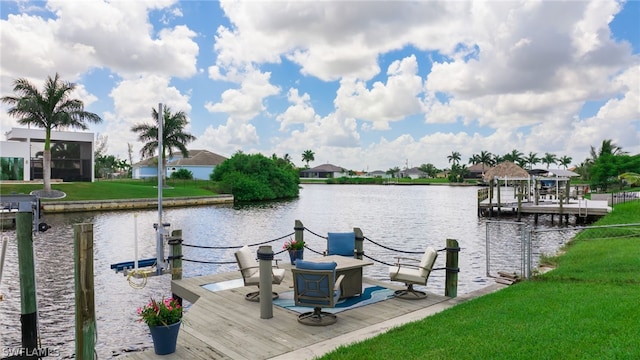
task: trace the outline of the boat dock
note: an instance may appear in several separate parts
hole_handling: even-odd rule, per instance
[[[337,313],[338,322],[329,326],[306,326],[297,321],[298,313],[273,305],[273,318],[261,319],[261,303],[245,301],[245,294],[256,290],[256,286],[244,288],[239,270],[235,271],[172,281],[172,292],[193,304],[184,314],[175,353],[161,356],[155,354],[152,347],[140,352],[126,354],[125,359],[133,359],[311,359],[331,351],[338,347],[375,336],[397,326],[421,319],[468,300],[502,288],[502,284],[495,284],[474,292],[453,298],[430,293],[425,300],[405,300],[393,298]],[[287,270],[284,281],[278,285],[273,285],[273,291],[283,293],[292,290],[292,274]],[[364,277],[364,282],[396,290],[403,288],[403,284],[378,281]],[[281,266],[290,269],[292,265]]]
[[[516,194],[516,189],[512,188],[507,188],[501,191],[492,191],[488,188],[483,188],[478,191],[478,216],[488,216],[501,215],[504,213],[517,214],[518,216],[531,214],[536,216],[536,221],[538,215],[551,215],[553,220],[554,215],[564,216],[566,219],[570,215],[576,216],[576,222],[578,219],[589,220],[604,216],[613,210],[607,200],[592,200],[576,195],[564,198],[562,193],[556,194],[551,193],[535,196],[527,197],[521,194]]]

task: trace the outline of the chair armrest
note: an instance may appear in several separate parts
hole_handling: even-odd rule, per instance
[[[335,284],[334,285],[334,291],[336,291],[340,289],[341,282],[342,282],[345,275],[343,274],[341,274],[336,280]]]
[[[416,262],[420,262],[420,259],[405,257],[393,257],[398,260],[396,261],[399,262],[401,260],[407,260]]]
[[[251,267],[246,267],[238,269],[241,271],[252,269],[259,269],[259,266],[249,266]]]

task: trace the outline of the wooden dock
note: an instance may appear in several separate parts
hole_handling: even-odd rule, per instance
[[[236,271],[172,281],[172,292],[193,303],[184,316],[175,353],[161,356],[155,355],[152,348],[141,352],[126,354],[125,359],[310,359],[324,354],[340,346],[372,337],[404,323],[418,320],[469,299],[502,288],[500,284],[491,285],[485,289],[454,298],[431,294],[424,300],[404,300],[394,298],[338,313],[338,323],[326,327],[306,326],[297,322],[298,313],[273,305],[273,318],[261,319],[260,303],[244,300],[245,293],[256,291],[256,287],[235,287],[241,280],[240,273]],[[286,279],[279,285],[273,285],[273,290],[280,293],[293,290],[291,272],[287,271]],[[364,282],[394,289],[401,289],[403,284],[382,282],[366,278]],[[214,292],[202,287],[209,284],[218,284],[222,289]],[[224,289],[224,284],[233,284],[232,288]]]
[[[506,212],[517,213],[518,211],[522,214],[533,214],[570,215],[574,215],[578,217],[600,217],[605,215],[613,210],[606,201],[582,199],[570,199],[567,203],[566,199],[562,202],[555,200],[539,200],[537,204],[527,201],[521,201],[519,205],[517,198],[501,199],[500,204],[498,204],[496,198],[489,202],[489,199],[483,200],[479,203],[479,214],[487,215],[490,213]]]

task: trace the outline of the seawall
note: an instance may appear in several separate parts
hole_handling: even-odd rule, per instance
[[[147,209],[158,208],[158,201],[156,198],[147,198],[143,199],[129,199],[107,200],[73,201],[44,201],[40,203],[45,214],[71,212],[103,211],[114,210]],[[205,205],[233,204],[234,200],[233,195],[218,195],[214,196],[188,197],[163,198],[162,203],[163,207],[179,207]]]

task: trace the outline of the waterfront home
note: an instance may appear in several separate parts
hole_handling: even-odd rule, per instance
[[[180,152],[175,153],[167,162],[166,175],[168,178],[174,172],[183,169],[189,170],[193,175],[194,179],[208,180],[215,167],[228,159],[218,154],[205,150],[189,150],[189,156],[185,158]],[[157,176],[157,156],[140,161],[132,166],[132,176],[135,180]]]

